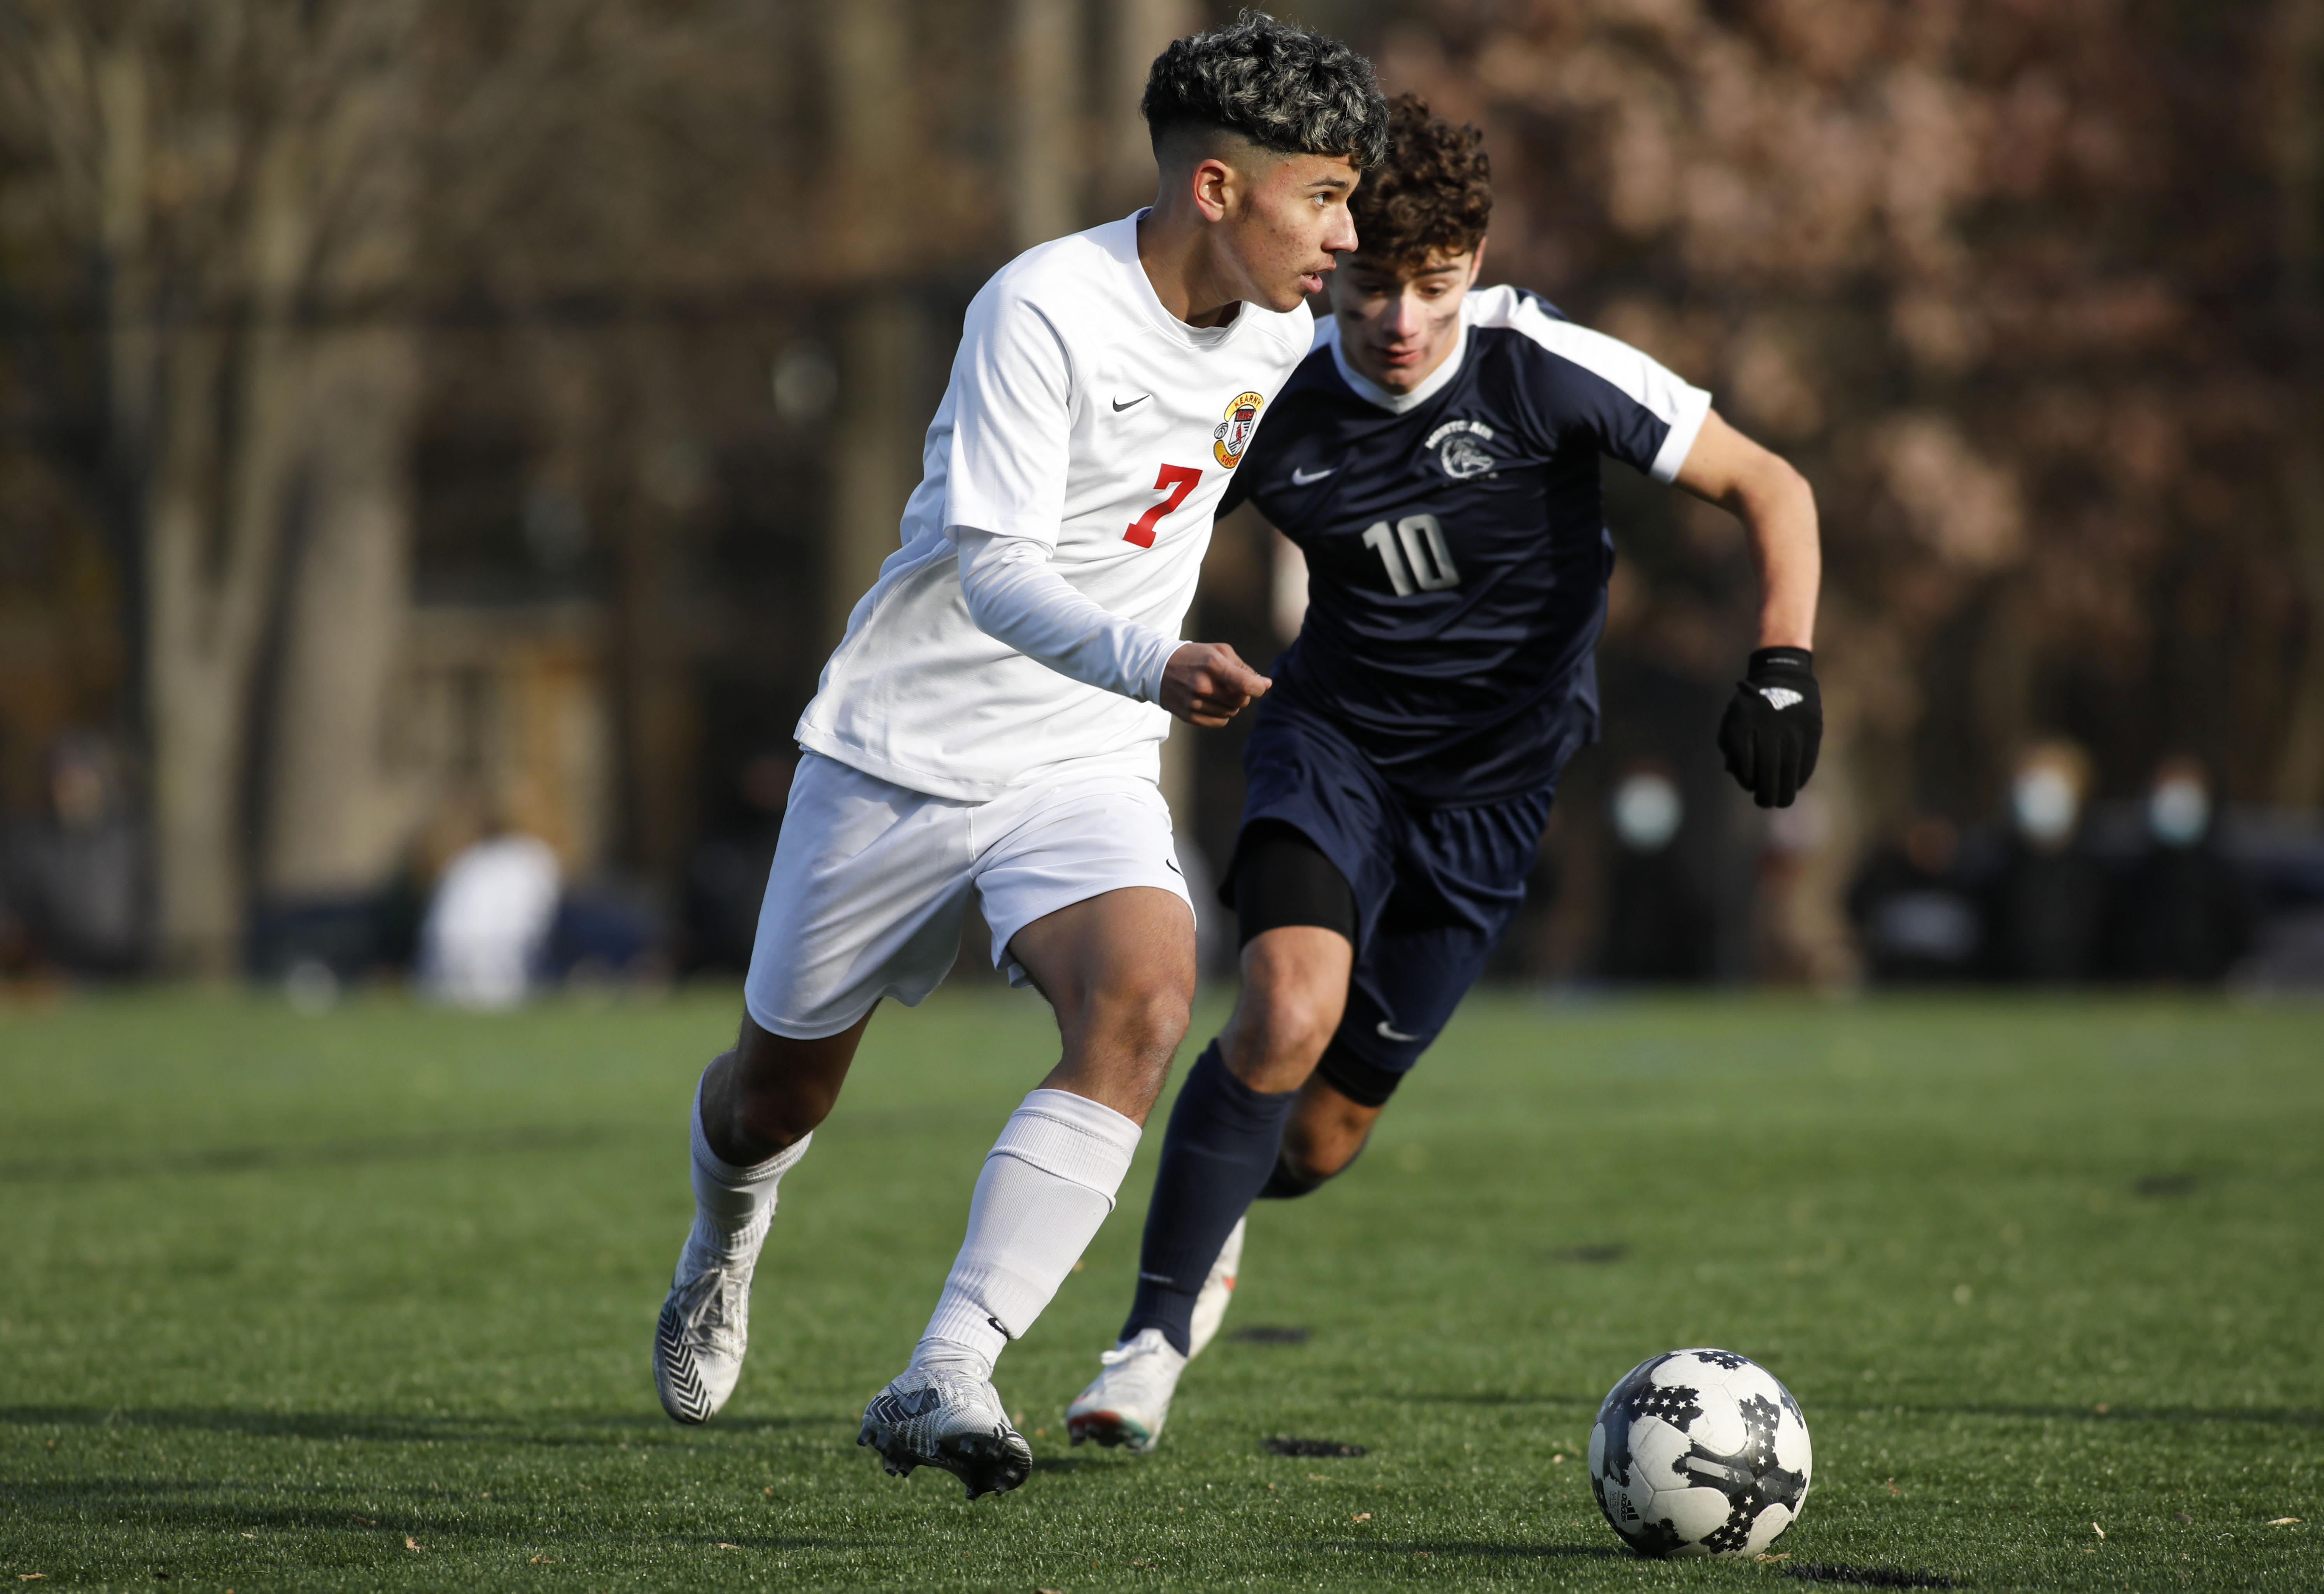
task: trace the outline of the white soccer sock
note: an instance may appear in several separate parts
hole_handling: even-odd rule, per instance
[[[696,1216],[687,1248],[689,1254],[731,1258],[753,1256],[773,1217],[779,1178],[804,1156],[812,1140],[811,1133],[762,1163],[741,1167],[721,1160],[709,1145],[703,1125],[701,1088],[698,1084],[691,1118],[691,1182],[696,1199]]]
[[[915,1367],[951,1366],[988,1379],[1001,1349],[1028,1329],[1055,1294],[1110,1212],[1142,1131],[1135,1122],[1093,1100],[1062,1090],[1045,1089],[1032,1091],[1012,1115],[984,1163],[972,1201],[966,1237],[912,1362]]]

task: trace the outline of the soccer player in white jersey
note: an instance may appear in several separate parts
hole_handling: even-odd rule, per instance
[[[1345,201],[1386,149],[1387,109],[1367,60],[1321,35],[1248,13],[1236,25],[1177,41],[1156,61],[1143,99],[1162,180],[1150,209],[1026,253],[991,280],[973,301],[894,553],[857,607],[797,731],[804,752],[761,910],[739,1043],[704,1071],[691,1126],[696,1213],[655,1337],[654,1365],[662,1404],[678,1422],[706,1421],[733,1390],[744,1352],[750,1280],[776,1206],[777,1185],[833,1107],[872,1009],[883,996],[918,1004],[954,962],[970,894],[980,898],[995,963],[1051,1001],[1064,1056],[1008,1120],[974,1186],[964,1241],[908,1367],[869,1403],[859,1436],[899,1475],[928,1464],[960,1476],[971,1498],[1021,1484],[1032,1460],[990,1383],[997,1356],[1031,1326],[1105,1219],[1190,1015],[1194,922],[1158,786],[1158,747],[1172,718],[1221,726],[1268,686],[1227,647],[1179,641],[1216,506],[1247,444],[1313,339],[1306,298],[1355,238]]]

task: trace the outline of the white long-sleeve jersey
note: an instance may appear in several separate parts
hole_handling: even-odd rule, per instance
[[[924,477],[904,511],[900,545],[854,611],[797,731],[801,746],[908,789],[979,802],[1058,772],[1118,769],[1155,778],[1170,717],[1151,702],[1191,602],[1220,496],[1273,397],[1310,349],[1314,322],[1305,308],[1277,313],[1247,302],[1225,327],[1195,329],[1165,310],[1138,259],[1135,216],[1034,248],[995,274],[971,304],[945,394],[925,440]],[[1058,593],[1054,576],[1088,606]]]

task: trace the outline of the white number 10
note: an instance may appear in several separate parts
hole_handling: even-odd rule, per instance
[[[1460,579],[1437,517],[1425,514],[1405,517],[1392,528],[1386,520],[1376,524],[1364,533],[1363,542],[1379,551],[1397,596],[1408,596],[1416,591],[1435,591],[1458,587]]]

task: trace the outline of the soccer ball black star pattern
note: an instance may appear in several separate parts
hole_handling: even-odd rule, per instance
[[[1686,1349],[1655,1357],[1630,1370],[1605,1397],[1591,1435],[1588,1460],[1593,1491],[1609,1522],[1631,1547],[1654,1557],[1734,1556],[1762,1552],[1796,1520],[1808,1491],[1812,1471],[1811,1441],[1797,1403],[1778,1380],[1750,1359],[1720,1349]]]

